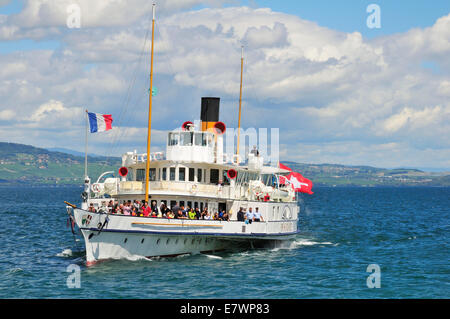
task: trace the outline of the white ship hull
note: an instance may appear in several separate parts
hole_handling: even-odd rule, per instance
[[[206,253],[237,248],[241,246],[258,246],[292,238],[297,232],[297,220],[287,220],[275,222],[254,222],[250,224],[234,221],[194,220],[140,217],[117,215],[112,215],[93,213],[80,209],[74,209],[75,222],[82,232],[86,247],[86,264],[89,266],[103,260],[114,259],[128,259],[162,257],[171,257],[184,254]]]

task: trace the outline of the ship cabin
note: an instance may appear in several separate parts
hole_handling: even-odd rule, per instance
[[[236,212],[241,207],[261,207],[262,203],[277,205],[272,211],[279,211],[284,204],[296,202],[296,194],[291,187],[278,184],[278,176],[288,174],[289,171],[276,167],[264,166],[262,156],[251,152],[248,156],[246,163],[240,163],[237,155],[223,154],[223,134],[226,129],[225,125],[218,121],[218,98],[202,98],[201,123],[195,127],[193,122],[185,122],[179,129],[168,132],[165,154],[161,152],[151,153],[149,167],[149,203],[155,201],[159,207],[162,202],[171,207],[177,202],[182,206],[202,209],[207,206],[210,211],[224,210]],[[122,167],[119,171],[121,178],[106,178],[103,183],[99,183],[102,175],[97,182],[101,189],[96,195],[108,194],[119,200],[143,200],[145,193],[145,181],[147,154],[139,154],[135,151],[126,153],[122,157]]]

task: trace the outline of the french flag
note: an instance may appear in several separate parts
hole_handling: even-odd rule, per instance
[[[92,133],[97,132],[101,132],[106,131],[112,129],[112,124],[113,120],[111,115],[107,115],[98,113],[94,113],[88,112],[89,123],[90,127],[90,132]]]

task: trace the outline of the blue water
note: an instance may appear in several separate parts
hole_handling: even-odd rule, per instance
[[[450,297],[449,233],[450,229],[450,188],[315,188],[313,196],[307,195],[301,197],[300,234],[288,247],[263,250],[242,251],[221,253],[215,257],[198,255],[156,260],[116,261],[106,262],[87,269],[83,264],[83,241],[76,242],[67,226],[64,200],[79,204],[81,188],[26,188],[2,187],[0,191],[0,298],[446,298]],[[378,264],[381,271],[380,288],[367,288],[368,264]],[[74,273],[66,271],[71,263],[80,266],[80,288],[68,288],[66,279]]]

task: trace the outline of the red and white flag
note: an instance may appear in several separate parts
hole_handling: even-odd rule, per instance
[[[295,172],[291,172],[287,177],[287,178],[290,182],[293,188],[296,192],[300,192],[309,194],[313,194],[312,189],[313,185],[312,181],[304,177],[299,173]]]
[[[286,177],[282,176],[279,177],[279,184],[283,184],[290,183],[292,187],[296,192],[300,192],[309,194],[313,194],[312,189],[313,185],[312,181],[304,177],[299,173],[295,172],[292,171],[292,169],[286,166],[281,163],[279,163],[279,168],[291,171]]]

